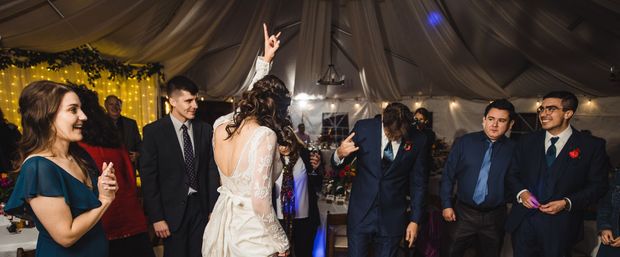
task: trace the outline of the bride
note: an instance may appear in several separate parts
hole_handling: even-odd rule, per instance
[[[281,124],[287,124],[287,110],[291,100],[288,90],[282,81],[273,75],[269,75],[255,83],[250,91],[245,92],[237,105],[234,113],[221,117],[215,122],[213,140],[214,156],[221,178],[221,187],[217,189],[220,194],[204,233],[202,252],[203,257],[272,256],[288,256],[289,242],[275,215],[271,197],[274,180],[280,174],[272,174],[272,165],[275,159],[276,144],[283,141],[281,130]]]

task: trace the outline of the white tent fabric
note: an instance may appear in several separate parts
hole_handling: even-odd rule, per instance
[[[50,52],[61,52],[87,43],[105,55],[131,63],[160,62],[164,64],[167,77],[183,73],[198,83],[201,97],[222,99],[239,94],[248,87],[248,73],[262,47],[261,23],[267,22],[272,32],[282,31],[281,45],[271,71],[283,80],[296,96],[302,93],[324,100],[311,102],[315,109],[304,111],[303,119],[316,134],[321,112],[331,112],[333,102],[336,110],[349,112],[351,123],[360,118],[371,117],[382,109],[380,101],[423,101],[436,115],[435,127],[439,136],[450,140],[458,130],[472,131],[479,128],[479,118],[485,102],[500,97],[508,97],[516,103],[519,111],[532,109],[531,102],[552,90],[570,90],[584,99],[595,98],[596,109],[589,113],[585,103],[575,121],[576,126],[591,129],[595,134],[608,140],[612,160],[618,160],[618,138],[614,133],[617,122],[620,95],[620,74],[616,73],[617,81],[610,80],[610,66],[620,69],[620,3],[606,0],[551,0],[547,1],[499,0],[341,0],[337,1],[313,0],[217,0],[207,1],[185,0],[109,0],[91,1],[69,0],[20,0],[0,2],[0,48],[22,48]],[[343,87],[317,87],[314,83],[327,67],[330,49],[336,69],[347,77]],[[451,110],[449,103],[454,97],[461,106]],[[301,114],[293,114],[295,121],[303,120]]]
[[[0,3],[0,45],[4,48],[16,47],[51,52],[63,51],[88,43],[106,55],[133,63],[163,62],[167,76],[185,73],[200,83],[202,95],[219,98],[243,92],[243,82],[261,45],[260,23],[267,21],[273,30],[281,30],[283,46],[276,62],[288,64],[285,74],[279,74],[297,93],[320,94],[341,98],[361,97],[371,100],[396,100],[412,96],[457,96],[469,99],[490,99],[500,97],[538,97],[551,89],[569,89],[581,95],[600,97],[619,95],[620,82],[608,80],[610,66],[620,64],[620,16],[618,4],[611,1],[568,0],[564,1],[476,0],[414,0],[392,1],[360,0],[325,1],[293,0],[284,1],[272,0],[248,1],[239,0],[185,1],[174,0],[138,1],[105,0],[97,1],[57,0],[51,1],[20,0]],[[327,47],[332,47],[336,67],[347,77],[346,85],[339,89],[315,87],[314,82],[325,67]],[[330,42],[330,30],[335,32]]]

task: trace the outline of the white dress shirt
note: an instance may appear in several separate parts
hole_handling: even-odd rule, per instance
[[[551,145],[551,138],[554,137],[559,137],[556,143],[555,142],[556,152],[556,158],[562,150],[565,145],[572,134],[572,129],[569,125],[566,129],[557,135],[552,135],[548,130],[545,134],[545,153],[546,153]]]

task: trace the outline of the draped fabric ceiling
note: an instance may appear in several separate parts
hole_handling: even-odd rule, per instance
[[[21,48],[52,52],[63,51],[88,43],[107,56],[133,63],[162,62],[168,77],[178,74],[186,74],[198,82],[203,96],[221,98],[242,93],[248,73],[262,45],[261,23],[265,20],[274,31],[282,31],[282,46],[275,61],[273,72],[284,80],[296,94],[345,99],[396,100],[422,96],[456,96],[468,99],[489,99],[501,97],[539,97],[552,89],[567,89],[587,97],[619,96],[620,82],[608,80],[610,65],[620,66],[620,2],[609,0],[565,0],[545,1],[523,0],[288,0],[218,0],[206,1],[138,0],[134,1],[118,0],[18,0],[0,3],[0,46],[4,48]],[[346,85],[342,87],[315,86],[315,82],[330,62],[330,48],[334,64],[339,72],[346,75]]]

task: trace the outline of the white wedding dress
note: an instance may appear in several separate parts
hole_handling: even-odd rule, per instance
[[[235,169],[230,177],[225,176],[220,170],[221,186],[217,189],[220,194],[212,212],[203,236],[202,257],[265,257],[286,251],[289,247],[288,239],[276,217],[272,204],[272,188],[274,180],[279,174],[272,174],[272,165],[275,160],[276,144],[276,134],[270,129],[262,126],[247,132],[251,135],[238,160]],[[231,120],[232,114],[218,118],[214,125],[214,131],[220,125],[228,124]]]

